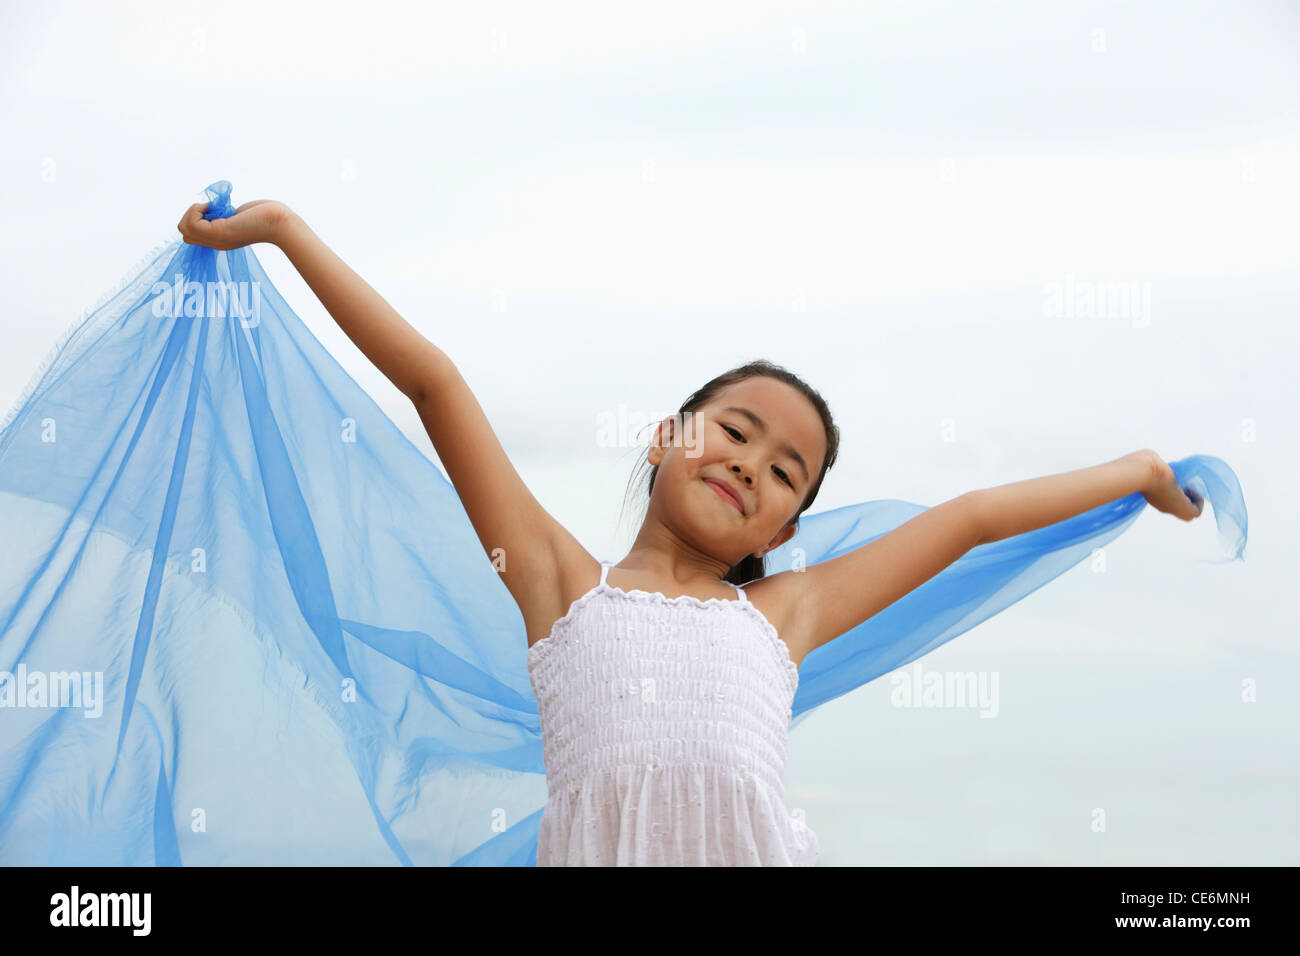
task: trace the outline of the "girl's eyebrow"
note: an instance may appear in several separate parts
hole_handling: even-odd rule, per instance
[[[751,410],[743,407],[735,406],[730,406],[723,409],[723,411],[737,413],[747,418],[760,433],[767,433],[768,427],[764,420]],[[803,470],[805,481],[810,480],[809,471],[803,458],[793,446],[787,443],[781,448],[781,452],[793,459]]]

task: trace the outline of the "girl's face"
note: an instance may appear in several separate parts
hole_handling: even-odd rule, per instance
[[[761,375],[730,386],[682,423],[669,418],[660,424],[656,444],[649,451],[650,464],[658,466],[649,513],[683,541],[733,565],[749,554],[761,555],[785,542],[795,531],[790,525],[818,474],[826,452],[825,428],[815,408],[795,387]]]

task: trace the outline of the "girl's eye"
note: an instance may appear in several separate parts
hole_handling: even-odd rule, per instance
[[[790,479],[781,469],[774,467],[773,470],[783,482],[793,489],[793,485]],[[743,440],[743,435],[736,429],[724,424],[721,427],[731,435],[739,440]]]

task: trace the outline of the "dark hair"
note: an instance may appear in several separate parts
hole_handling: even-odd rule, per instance
[[[767,360],[757,359],[718,375],[692,394],[682,405],[677,414],[678,428],[687,413],[694,411],[708,403],[727,387],[753,377],[766,376],[785,383],[799,390],[813,405],[821,417],[825,428],[827,449],[824,461],[795,517],[810,508],[817,495],[826,474],[837,458],[839,441],[839,431],[833,420],[829,407],[820,394],[792,372]],[[766,576],[765,559],[749,554],[729,570],[723,580],[730,583],[741,585]],[[658,466],[649,466],[649,478],[647,484],[647,500],[652,492]],[[635,471],[629,482],[629,495],[636,476]],[[643,457],[640,464],[648,466],[648,459]]]

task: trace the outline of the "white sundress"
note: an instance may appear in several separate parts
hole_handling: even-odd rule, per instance
[[[811,866],[821,851],[816,834],[784,805],[784,780],[792,703],[799,673],[777,631],[737,585],[739,600],[702,599],[614,587],[605,582],[612,562],[603,561],[600,583],[581,597],[526,654],[530,681],[539,704],[548,795],[539,830],[538,865],[763,866]]]

